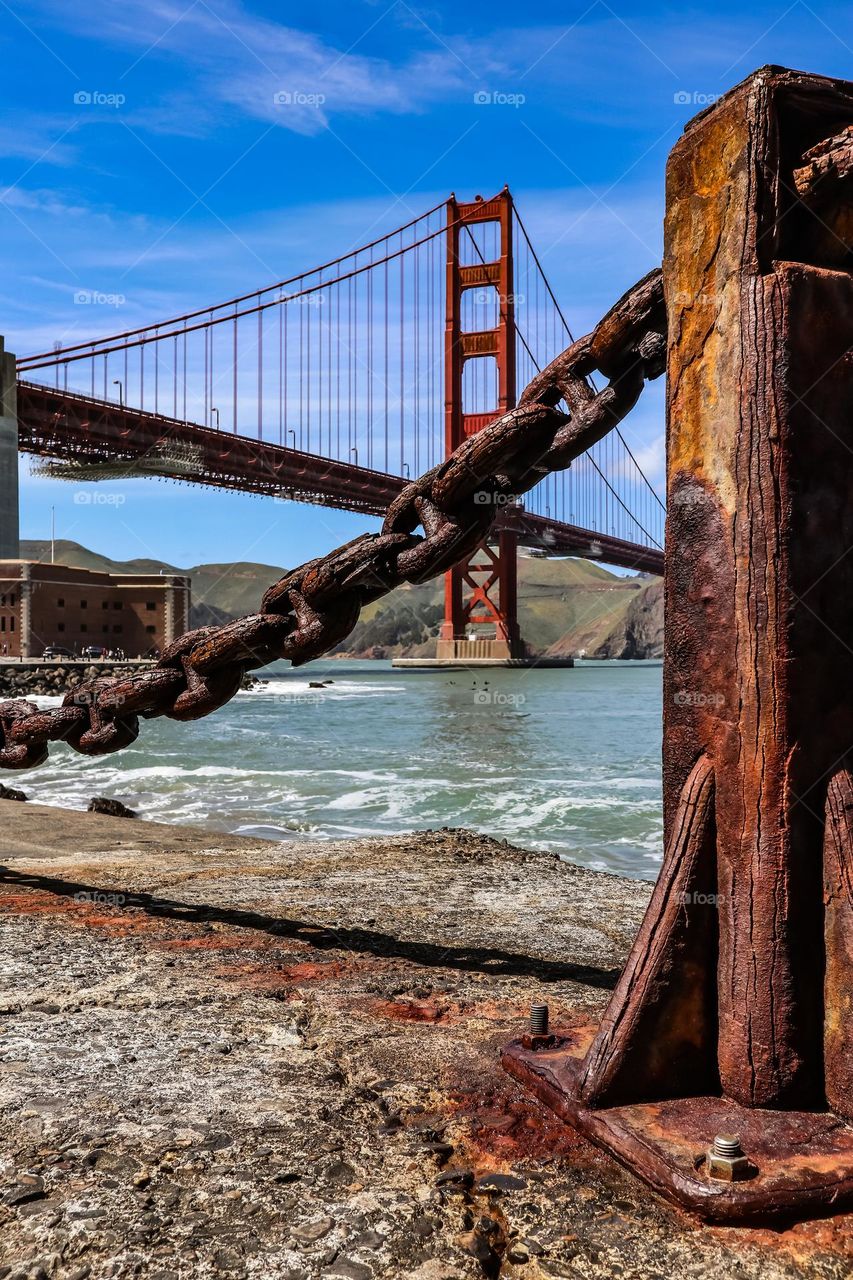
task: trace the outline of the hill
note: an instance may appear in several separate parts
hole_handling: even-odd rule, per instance
[[[626,578],[588,561],[576,559],[549,559],[521,556],[518,568],[519,621],[524,638],[534,652],[609,657],[656,657],[662,654],[662,589],[659,580],[644,575]],[[68,540],[57,540],[54,551],[58,562],[105,572],[144,573],[174,572],[192,576],[191,626],[217,624],[256,610],[266,588],[286,571],[280,566],[250,562],[202,564],[186,568],[147,558],[117,561]],[[352,656],[422,656],[431,652],[443,613],[443,583],[439,581],[402,587],[367,607],[353,632],[338,650]],[[22,539],[21,554],[29,559],[46,559],[51,552],[48,541]]]
[[[117,561],[88,549],[73,541],[56,539],[55,556],[57,561],[71,566],[116,573],[177,573],[190,575],[192,582],[192,599],[191,622],[194,627],[228,621],[235,617],[257,611],[263,591],[284,572],[283,567],[259,563],[239,562],[231,564],[202,564],[189,567],[179,567],[163,561],[145,558]],[[21,540],[22,557],[45,560],[50,556],[50,542],[39,540]]]

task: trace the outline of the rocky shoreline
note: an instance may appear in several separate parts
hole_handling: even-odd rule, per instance
[[[59,696],[87,680],[97,677],[113,677],[130,674],[154,666],[153,662],[141,660],[87,662],[82,660],[64,660],[52,661],[24,659],[20,661],[0,663],[0,696],[7,698],[34,696]]]
[[[38,696],[61,696],[86,681],[95,678],[112,678],[130,675],[154,667],[154,661],[141,659],[119,661],[111,660],[92,662],[71,659],[54,661],[25,660],[0,662],[0,697],[7,698]],[[246,689],[265,683],[247,672],[242,687]]]
[[[464,831],[426,832],[383,839],[280,844],[0,800],[0,1014],[0,1276],[5,1280],[246,1277],[261,1280],[551,1280],[555,1277],[835,1278],[849,1274],[853,1252],[853,1215],[771,1231],[705,1228],[660,1200],[550,1115],[499,1070],[499,1048],[520,1029],[531,1001],[547,999],[556,1027],[599,1017],[647,903],[650,885],[585,870]]]

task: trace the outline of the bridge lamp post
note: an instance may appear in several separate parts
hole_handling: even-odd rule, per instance
[[[354,457],[354,465],[358,466],[358,450],[357,446],[353,446],[350,450],[350,454]]]
[[[293,438],[293,448],[296,449],[296,433],[294,429],[287,429],[287,434]]]
[[[124,404],[123,397],[123,386],[122,381],[118,379],[113,379],[113,385],[118,386],[119,390],[119,402],[121,408]]]
[[[410,471],[409,464],[405,460],[402,464],[402,466],[405,479],[410,479]]]
[[[211,406],[211,415],[216,414],[216,429],[219,430],[220,428],[220,412],[218,408],[219,407]]]

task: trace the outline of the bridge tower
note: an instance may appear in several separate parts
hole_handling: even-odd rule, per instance
[[[516,338],[513,285],[513,201],[507,187],[492,199],[461,203],[453,196],[447,201],[445,367],[445,452],[448,457],[463,440],[482,429],[497,416],[516,406]],[[445,614],[438,641],[436,658],[443,662],[491,661],[496,663],[523,660],[526,655],[517,620],[517,536],[511,529],[499,530],[495,545],[482,544],[468,563],[449,570],[445,576]],[[465,366],[472,360],[495,361],[497,404],[477,405],[478,412],[467,412],[464,398]],[[466,331],[463,325],[463,294],[472,290],[495,291],[497,322],[494,328]],[[487,261],[471,227],[494,223],[499,256]],[[469,640],[469,629],[484,626],[494,627],[494,636]],[[496,497],[484,489],[483,501],[494,502]],[[463,254],[463,244],[471,250]]]

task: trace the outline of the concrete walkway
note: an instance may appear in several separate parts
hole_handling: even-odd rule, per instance
[[[546,997],[556,1025],[597,1018],[647,902],[649,885],[583,871],[460,831],[379,840],[278,844],[0,801],[0,926],[2,930],[0,1109],[0,1275],[33,1278],[242,1276],[358,1280],[583,1277],[839,1277],[851,1274],[853,1218],[847,1216],[775,1232],[704,1228],[667,1206],[533,1103],[498,1069],[498,1047],[518,1031],[530,1002]]]

